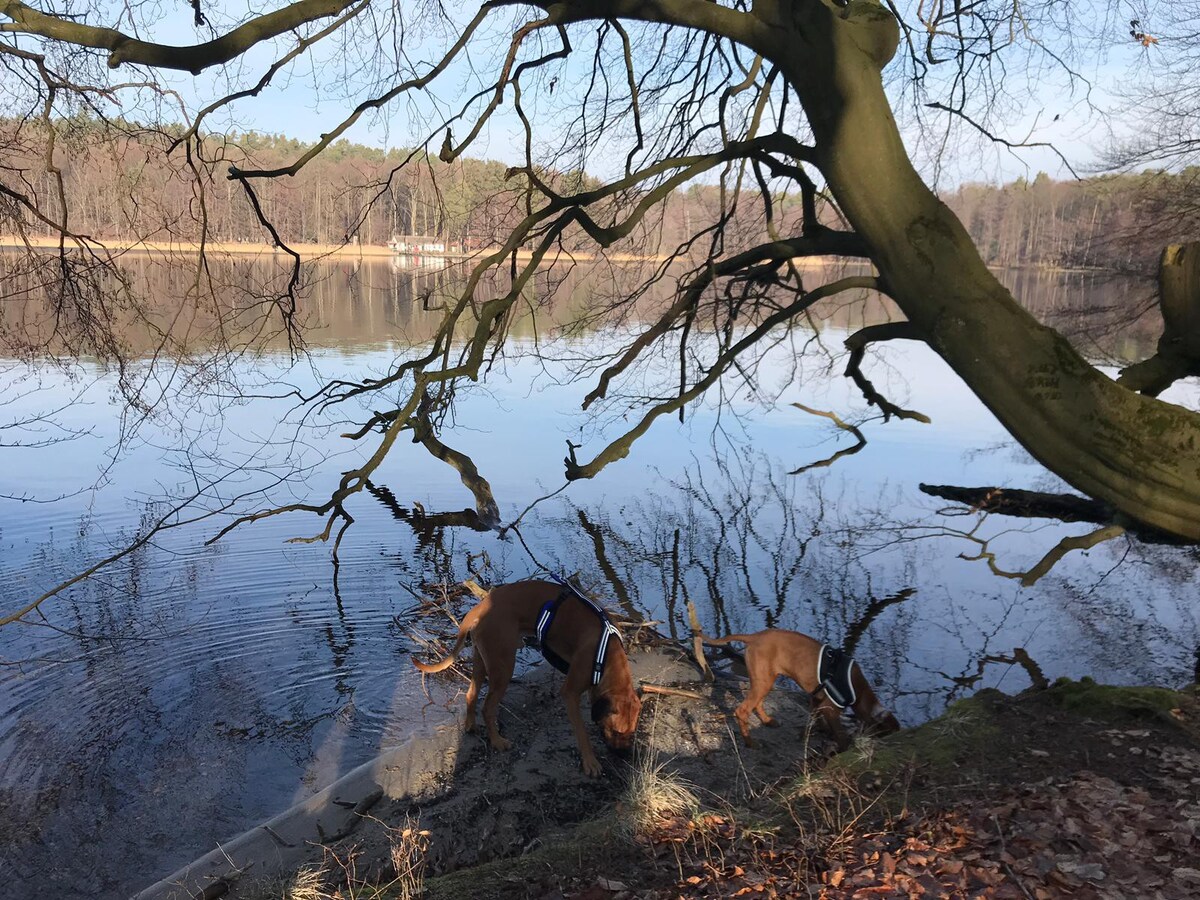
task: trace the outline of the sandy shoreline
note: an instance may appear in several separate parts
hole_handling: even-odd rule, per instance
[[[497,251],[498,247],[481,248],[468,252],[450,252],[420,256],[400,256],[387,246],[374,244],[343,244],[293,243],[288,245],[305,263],[326,259],[357,259],[388,260],[400,258],[418,264],[412,268],[434,268],[444,261],[451,264],[478,260]],[[95,237],[94,246],[114,254],[136,253],[149,255],[193,257],[198,255],[202,248],[199,242],[145,240],[133,241]],[[567,263],[592,262],[602,259],[611,263],[662,263],[667,256],[609,252],[602,256],[581,252],[563,252],[547,256],[542,263],[548,265]],[[230,256],[288,258],[286,251],[265,243],[208,241],[203,246],[204,254]],[[24,250],[27,246],[36,250],[57,250],[57,238],[31,237],[26,242],[16,236],[0,234],[0,251]],[[792,261],[801,268],[820,268],[842,264],[846,261],[839,257],[798,257]],[[533,255],[529,249],[520,248],[515,252],[518,260],[528,260]]]
[[[395,828],[414,820],[430,832],[429,864],[431,876],[521,854],[525,849],[612,807],[626,782],[628,764],[609,753],[592,733],[605,774],[599,779],[585,778],[558,693],[562,676],[541,664],[507,692],[500,725],[515,743],[511,752],[491,753],[480,737],[462,733],[460,695],[451,702],[452,722],[419,732],[400,746],[351,771],[320,792],[224,844],[137,894],[134,900],[193,900],[197,897],[258,898],[267,886],[323,862],[327,849],[336,852],[354,846],[361,872],[387,865]],[[785,727],[763,730],[760,752],[748,759],[731,746],[732,733],[727,713],[740,698],[740,681],[726,679],[707,685],[696,682],[700,671],[678,648],[633,648],[630,659],[637,681],[687,687],[704,695],[704,700],[648,695],[640,726],[642,747],[697,783],[728,784],[730,797],[774,779],[795,762],[797,732],[803,732],[808,713],[790,691],[774,691],[766,705]]]
[[[169,256],[196,256],[203,250],[206,254],[240,256],[288,256],[283,249],[264,243],[210,241],[203,244],[190,241],[127,240],[96,238],[93,244],[112,253],[142,253]],[[374,244],[330,244],[297,242],[288,245],[289,249],[299,254],[305,262],[328,258],[357,258],[390,259],[399,256],[390,247]],[[405,259],[418,260],[425,265],[434,265],[441,261],[456,262],[479,259],[497,251],[499,247],[486,247],[467,252],[451,252],[423,255],[405,255]],[[38,250],[57,250],[57,238],[30,237],[27,242],[10,235],[0,235],[0,250],[17,250],[29,247]],[[659,262],[665,257],[615,253],[605,254],[605,259],[617,262]],[[546,259],[552,262],[593,261],[600,257],[586,253],[562,253]],[[521,248],[516,251],[517,259],[530,259],[531,251]]]
[[[822,766],[832,746],[821,729],[806,735],[808,701],[801,693],[779,687],[765,701],[781,728],[754,727],[754,748],[743,748],[728,715],[744,693],[737,669],[706,684],[688,655],[672,641],[657,638],[629,653],[636,682],[686,688],[689,697],[646,694],[634,766],[600,749],[603,777],[584,778],[558,693],[562,676],[541,664],[511,686],[501,710],[501,728],[514,743],[510,752],[491,753],[479,737],[461,732],[461,677],[438,676],[436,694],[455,714],[450,723],[424,731],[278,816],[242,834],[138,894],[134,900],[279,900],[300,872],[323,873],[327,897],[351,874],[358,885],[395,885],[398,835],[420,829],[431,898],[601,897],[616,900],[740,896],[779,884],[764,896],[857,897],[889,887],[888,895],[1017,897],[1020,884],[1037,885],[1039,896],[1130,896],[1103,874],[1125,866],[1123,886],[1154,876],[1169,891],[1200,876],[1191,863],[1200,840],[1200,800],[1181,803],[1200,784],[1199,689],[1113,688],[1084,679],[1009,696],[990,689],[958,702],[939,719],[879,742],[870,741]],[[631,785],[647,770],[692,790],[698,806],[688,816],[668,815],[652,835],[631,839]],[[1067,806],[1075,826],[1108,838],[1070,847],[1043,836],[1061,833]],[[914,847],[927,849],[937,828],[954,832],[938,854],[905,855]],[[1113,817],[1122,817],[1122,838],[1145,850],[1141,856],[1114,842]],[[1098,880],[1116,893],[1076,893]],[[879,869],[883,850],[896,865]],[[921,890],[890,891],[920,882]]]

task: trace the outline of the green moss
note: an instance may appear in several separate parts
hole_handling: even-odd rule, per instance
[[[613,849],[624,844],[616,834],[615,823],[610,817],[583,823],[567,834],[521,856],[500,859],[428,879],[425,884],[424,900],[459,900],[466,897],[479,900],[514,896],[514,885],[539,881],[550,873],[563,878],[593,870],[615,854]]]
[[[833,759],[825,771],[830,774],[860,777],[872,773],[889,777],[914,766],[935,777],[938,773],[975,768],[987,769],[990,756],[1006,757],[1024,737],[1003,733],[996,716],[1005,709],[1020,708],[1030,704],[1055,707],[1076,716],[1116,723],[1149,718],[1160,719],[1178,725],[1169,712],[1181,705],[1188,693],[1160,687],[1122,687],[1100,684],[1087,677],[1078,681],[1062,678],[1046,691],[1034,692],[1010,698],[991,688],[951,704],[941,716],[916,728],[907,730],[881,741],[869,742]]]
[[[978,753],[987,746],[997,730],[992,713],[993,705],[1005,698],[997,691],[989,689],[950,704],[942,715],[916,728],[906,730],[882,740],[868,742],[834,758],[827,768],[831,773],[846,773],[854,775],[873,773],[892,775],[914,764],[937,770],[949,769],[959,764],[964,758]]]
[[[1094,718],[1119,721],[1131,718],[1167,716],[1170,710],[1179,707],[1183,696],[1180,692],[1165,688],[1140,686],[1126,687],[1099,684],[1092,679],[1086,677],[1077,682],[1066,678],[1058,679],[1044,695],[1047,699],[1072,712]]]

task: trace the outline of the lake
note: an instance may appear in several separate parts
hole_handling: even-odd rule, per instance
[[[217,515],[169,531],[0,632],[0,878],[9,897],[124,897],[324,786],[352,767],[449,716],[454,690],[420,680],[410,661],[423,622],[413,613],[431,586],[475,575],[500,582],[553,571],[573,575],[607,602],[687,637],[686,601],[694,603],[707,634],[789,627],[839,643],[854,634],[857,657],[906,725],[934,716],[951,700],[987,686],[1017,692],[1030,684],[1024,669],[1003,660],[1022,647],[1050,678],[1091,675],[1113,683],[1190,682],[1200,638],[1196,550],[1120,539],[1068,557],[1030,589],[992,574],[978,556],[983,539],[1003,569],[1027,570],[1064,536],[1090,527],[970,513],[919,491],[919,483],[1065,489],[1016,445],[940,360],[920,346],[901,342],[872,349],[866,371],[891,400],[931,415],[933,422],[869,422],[866,447],[827,466],[813,466],[854,442],[827,419],[796,409],[794,402],[856,420],[869,411],[829,354],[852,329],[890,314],[877,297],[833,302],[762,356],[755,390],[729,377],[684,417],[660,419],[626,459],[559,492],[568,440],[594,452],[626,422],[619,403],[596,415],[580,412],[587,355],[617,347],[623,333],[616,325],[557,336],[522,319],[512,324],[508,351],[483,383],[463,393],[440,438],[473,458],[493,488],[505,523],[548,494],[505,536],[458,527],[437,516],[474,506],[456,473],[415,445],[401,441],[349,509],[355,520],[342,540],[335,570],[327,543],[288,543],[320,533],[325,522],[305,513],[263,519],[205,545],[230,518]],[[297,361],[278,340],[257,352],[226,356],[222,373],[203,366],[156,370],[149,394],[176,398],[142,415],[123,412],[114,371],[87,359],[66,368],[1,359],[0,425],[53,409],[52,417],[0,435],[0,615],[11,611],[122,547],[192,483],[223,478],[196,513],[239,495],[238,509],[328,497],[339,476],[373,450],[339,437],[380,403],[305,412],[295,400],[328,378],[378,376],[428,337],[438,317],[427,296],[456,277],[343,261],[322,267],[302,303],[309,346]],[[1146,283],[1078,274],[1007,272],[1001,276],[1036,315],[1066,329],[1086,356],[1109,362],[1143,355],[1154,345],[1153,321],[1117,334],[1112,328],[1150,297]],[[144,272],[171,320],[187,274]],[[565,276],[562,316],[587,305],[589,274]],[[261,264],[242,260],[227,266],[230,284],[252,282]],[[127,352],[144,361],[157,347],[131,330]],[[1185,382],[1165,397],[1196,408],[1200,390]]]

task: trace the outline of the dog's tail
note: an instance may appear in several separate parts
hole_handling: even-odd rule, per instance
[[[705,645],[716,646],[726,645],[733,642],[745,642],[754,636],[747,634],[732,634],[727,636],[719,638],[710,638],[703,635],[700,635],[702,641]]]
[[[417,669],[427,674],[437,673],[446,670],[454,664],[468,637],[489,604],[489,599],[485,598],[465,615],[459,627],[456,643],[450,654],[445,658],[435,663],[422,663],[414,657],[413,662]]]

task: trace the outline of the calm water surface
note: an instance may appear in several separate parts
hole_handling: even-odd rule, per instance
[[[757,396],[729,382],[727,406],[698,405],[684,422],[661,419],[626,460],[540,504],[524,518],[521,542],[463,528],[413,523],[413,503],[437,514],[474,505],[454,473],[414,445],[400,444],[350,509],[356,521],[343,540],[336,586],[327,545],[286,542],[318,533],[324,523],[301,516],[267,519],[204,546],[227,519],[215,518],[170,531],[0,634],[0,878],[6,897],[122,897],[150,883],[445,716],[449,692],[424,693],[410,663],[412,610],[426,583],[465,578],[482,565],[496,581],[534,575],[542,565],[579,578],[610,601],[687,634],[685,600],[693,600],[708,633],[793,627],[837,642],[858,634],[857,655],[908,724],[937,714],[948,700],[988,685],[1018,691],[1029,683],[1023,670],[988,659],[1024,647],[1050,677],[1093,675],[1112,682],[1186,682],[1200,641],[1196,551],[1120,540],[1071,556],[1031,589],[989,574],[968,534],[985,540],[1006,569],[1027,569],[1062,537],[1088,527],[964,515],[919,492],[919,482],[1060,490],[1063,486],[1019,450],[944,364],[919,347],[895,343],[874,353],[868,372],[893,400],[931,414],[935,423],[871,423],[866,448],[831,465],[793,474],[850,442],[826,421],[795,409],[794,401],[848,415],[866,410],[839,371],[803,336],[767,355]],[[86,363],[66,374],[3,363],[7,417],[72,402],[40,436],[74,438],[40,447],[1,447],[0,500],[0,610],[7,612],[114,551],[163,510],[154,501],[218,470],[215,457],[246,463],[223,483],[223,497],[267,488],[275,500],[320,498],[363,454],[339,436],[361,410],[337,410],[303,421],[286,389],[309,390],[323,378],[383,373],[430,321],[410,276],[379,267],[371,272],[331,266],[312,302],[317,309],[310,356],[295,365],[285,353],[237,362],[242,388],[273,397],[233,401],[224,386],[209,384],[188,403],[141,423],[120,418],[111,376]],[[597,422],[578,412],[584,388],[562,384],[579,352],[613,340],[604,333],[541,345],[543,361],[518,327],[509,357],[464,403],[441,437],[474,457],[509,521],[534,500],[559,488],[566,439],[594,450],[622,424],[619,409]],[[1149,293],[1143,284],[1009,273],[1005,276],[1039,317],[1065,316],[1089,355],[1143,353],[1152,328],[1117,341],[1072,308],[1130,309]],[[842,305],[819,325],[828,348],[876,312]],[[1182,384],[1168,397],[1196,407],[1200,391]],[[800,346],[802,381],[790,367]]]

